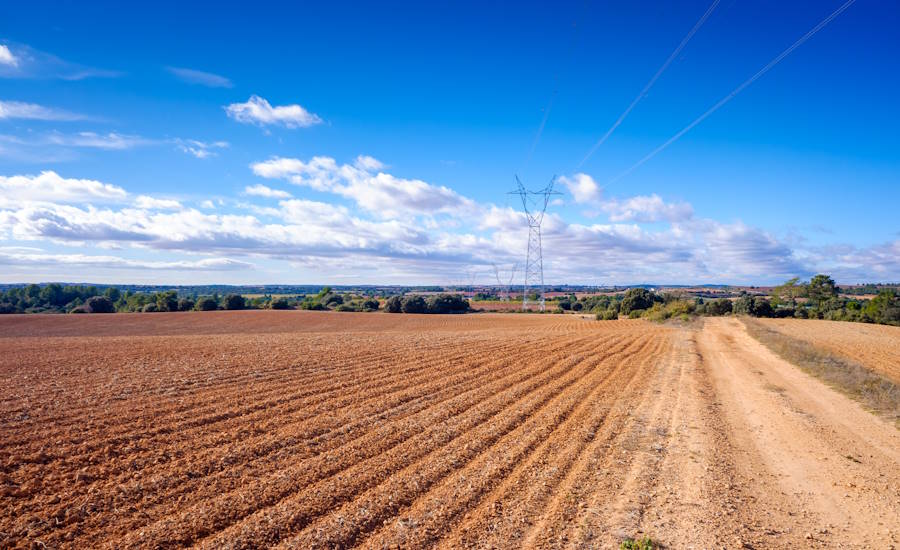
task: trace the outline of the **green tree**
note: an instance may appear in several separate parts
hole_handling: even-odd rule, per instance
[[[805,286],[800,281],[798,277],[794,277],[781,285],[774,287],[771,293],[771,297],[772,305],[777,307],[781,305],[786,305],[792,307],[796,307],[797,302],[797,298],[803,296],[806,290]]]
[[[94,296],[87,299],[83,307],[90,313],[111,313],[115,312],[115,307],[113,302],[108,296]]]
[[[810,300],[820,309],[824,306],[825,302],[838,296],[838,290],[833,279],[829,275],[819,274],[811,279],[807,286],[807,294]]]
[[[156,299],[157,311],[170,312],[178,311],[178,300],[177,293],[173,290],[157,293]]]
[[[621,313],[628,315],[633,311],[638,311],[647,309],[651,307],[655,300],[653,293],[646,289],[642,288],[632,288],[627,290],[621,304],[620,309]]]
[[[224,297],[223,303],[223,308],[227,310],[240,310],[245,308],[245,302],[244,297],[238,294],[229,294]]]

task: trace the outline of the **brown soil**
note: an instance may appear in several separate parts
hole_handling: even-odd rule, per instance
[[[609,547],[643,533],[670,547],[891,546],[900,532],[900,432],[771,354],[732,320],[710,320],[703,329],[631,321],[597,322],[573,316],[502,315],[432,316],[271,311],[91,316],[9,316],[0,320],[0,547],[141,548],[196,546],[208,548],[467,547]]]
[[[818,320],[786,319],[759,319],[762,323],[791,337],[800,339],[835,354],[856,362],[890,379],[896,384],[900,384],[900,327],[859,323]]]

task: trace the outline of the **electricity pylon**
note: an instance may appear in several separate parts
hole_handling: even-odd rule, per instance
[[[518,263],[513,263],[508,279],[505,284],[501,279],[500,273],[500,269],[497,264],[493,264],[498,286],[500,290],[500,302],[506,302],[510,300],[510,288],[518,267]]]
[[[525,278],[523,292],[523,311],[528,310],[528,299],[529,289],[533,289],[538,296],[539,310],[545,311],[544,285],[542,255],[541,224],[551,196],[562,194],[553,190],[555,175],[546,188],[535,191],[528,191],[516,175],[517,189],[508,193],[519,195],[521,199],[529,228],[529,234],[525,268]]]

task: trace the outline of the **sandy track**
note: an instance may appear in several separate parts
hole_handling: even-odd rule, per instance
[[[900,431],[864,410],[855,402],[831,389],[777,357],[747,334],[738,321],[733,319],[714,319],[708,321],[699,341],[699,349],[709,368],[733,444],[743,452],[735,455],[735,465],[747,478],[742,483],[762,497],[770,517],[768,529],[793,536],[804,531],[805,544],[819,543],[827,546],[884,547],[896,544],[900,533]]]
[[[856,362],[863,366],[881,374],[900,385],[900,327],[883,325],[817,320],[783,319],[759,319],[760,322],[789,336],[801,339],[815,346]]]
[[[406,316],[296,312],[222,312],[215,314],[125,316],[119,324],[90,317],[6,317],[0,329],[0,546],[155,548],[189,546],[210,548],[473,547],[591,548],[616,546],[622,538],[646,533],[671,547],[755,547],[888,544],[899,534],[900,452],[897,431],[767,352],[734,320],[710,320],[702,330],[631,321],[597,322],[570,316],[477,315],[467,316]]]

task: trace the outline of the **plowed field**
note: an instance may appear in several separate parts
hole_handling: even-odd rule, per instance
[[[883,325],[817,320],[785,319],[761,319],[760,322],[789,336],[807,341],[809,343],[856,362],[900,384],[900,327]]]
[[[0,547],[139,548],[181,547],[234,548],[609,547],[644,533],[669,546],[786,547],[891,544],[900,533],[900,440],[895,429],[770,354],[730,320],[688,329],[633,320],[601,322],[571,316],[503,315],[429,316],[303,312],[248,311],[207,313],[86,316],[5,316],[0,319]]]

